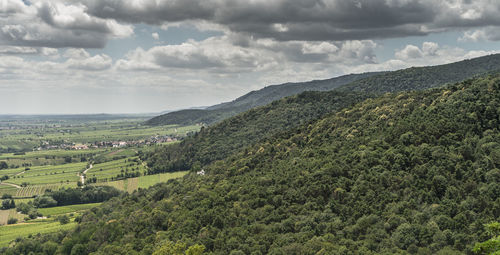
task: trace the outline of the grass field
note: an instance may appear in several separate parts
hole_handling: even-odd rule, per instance
[[[5,153],[0,155],[0,161],[5,161],[10,167],[11,165],[18,166],[23,166],[23,164],[30,164],[30,166],[58,165],[65,163],[65,157],[71,157],[74,162],[79,162],[82,157],[89,158],[95,155],[103,153],[107,151],[111,151],[111,149],[90,149],[86,150],[47,150],[28,152],[22,155],[14,155],[14,153]],[[0,170],[0,174],[1,173],[8,169]]]
[[[87,172],[86,177],[91,178],[96,177],[98,181],[105,180],[110,180],[118,175],[123,174],[129,173],[136,172],[143,174],[145,168],[140,160],[136,157],[128,157],[130,158],[115,160],[111,161],[94,165],[92,169]]]
[[[34,235],[40,233],[50,233],[60,231],[68,230],[74,228],[77,224],[73,221],[67,224],[63,225],[53,219],[49,219],[47,220],[40,220],[32,222],[9,225],[0,226],[0,247],[6,247],[9,243],[13,241],[19,237],[26,237],[30,235]]]
[[[10,209],[8,210],[0,210],[0,225],[6,225],[9,218],[14,218],[18,219],[19,222],[23,220],[27,215],[21,214],[16,211],[16,209]]]
[[[147,188],[152,186],[157,183],[164,182],[168,181],[169,179],[173,179],[182,177],[188,173],[188,171],[181,172],[167,173],[160,174],[143,176],[134,178],[131,178],[124,180],[105,182],[94,184],[99,186],[103,185],[112,186],[120,190],[125,191],[131,193],[139,188]]]
[[[91,203],[87,204],[80,204],[74,205],[62,206],[47,208],[41,208],[37,211],[41,213],[45,216],[51,215],[51,216],[63,214],[72,213],[90,209],[94,207],[98,206],[102,203]]]
[[[1,185],[0,186],[0,195],[7,194],[14,196],[15,196],[18,190],[17,188],[7,185],[3,184]]]
[[[24,150],[30,151],[37,147],[42,143],[46,141],[69,141],[75,143],[90,143],[106,141],[126,141],[143,139],[158,135],[163,135],[182,136],[189,132],[198,131],[201,127],[197,125],[187,126],[175,126],[177,125],[151,127],[142,125],[144,119],[136,119],[108,120],[89,122],[78,122],[71,125],[63,123],[63,125],[48,126],[35,128],[33,125],[26,125],[26,129],[4,130],[0,130],[0,150]]]
[[[24,169],[20,168],[18,170],[19,174],[14,177],[16,178],[11,178],[5,182],[17,184],[28,183],[29,185],[44,184],[55,184],[59,183],[72,182],[76,183],[80,178],[76,174],[86,169],[87,162],[81,162],[79,163],[72,163],[54,166],[39,166],[31,167],[30,170],[25,171]]]

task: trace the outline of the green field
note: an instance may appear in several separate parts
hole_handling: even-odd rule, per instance
[[[86,121],[85,119],[68,121],[66,120],[53,120],[58,124],[41,122],[37,124],[38,120],[36,118],[29,120],[8,120],[0,121],[0,125],[16,126],[17,129],[7,130],[0,130],[0,151],[32,151],[45,143],[54,144],[69,143],[67,142],[81,144],[109,141],[127,141],[144,139],[158,135],[185,136],[187,133],[197,131],[201,128],[197,125],[187,126],[180,126],[172,125],[151,127],[142,124],[147,118],[130,118]]]
[[[63,225],[53,219],[49,219],[47,220],[38,220],[33,222],[16,224],[12,225],[8,225],[0,226],[0,247],[6,247],[9,243],[13,241],[19,237],[26,237],[30,235],[34,235],[40,233],[50,233],[60,231],[68,230],[74,228],[77,224],[73,221],[67,224]]]
[[[14,218],[18,219],[18,222],[21,222],[27,215],[22,214],[18,213],[15,209],[11,209],[7,210],[0,210],[0,226],[2,225],[6,225],[9,218]]]
[[[62,206],[47,208],[41,208],[37,211],[41,213],[45,216],[52,215],[57,215],[71,213],[87,210],[100,205],[102,203],[92,203],[88,204],[80,204],[74,205]]]
[[[54,166],[40,166],[32,167],[28,170],[18,169],[19,174],[14,178],[9,179],[9,180],[5,182],[17,184],[28,183],[29,185],[46,184],[53,184],[74,182],[75,183],[79,180],[78,173],[86,169],[87,162],[82,162],[78,163],[72,163]]]
[[[10,195],[15,196],[18,190],[17,188],[7,185],[2,184],[1,186],[0,184],[0,195],[6,194]]]
[[[22,155],[14,155],[14,153],[5,153],[0,155],[0,161],[4,161],[10,166],[15,165],[13,166],[22,167],[23,165],[34,166],[57,165],[65,163],[65,157],[71,157],[73,162],[80,162],[82,157],[87,158],[110,151],[112,149],[96,148],[95,149],[81,150],[47,150],[28,152]],[[2,169],[0,173],[2,173],[8,169]]]
[[[114,181],[98,183],[95,185],[103,185],[112,186],[120,190],[126,191],[130,193],[139,188],[147,188],[152,186],[158,183],[168,181],[169,179],[173,179],[182,177],[188,173],[188,171],[184,171],[182,172],[166,173],[160,174],[143,176],[134,178],[130,178],[125,180]]]
[[[146,168],[138,158],[139,157],[128,157],[130,158],[115,160],[103,163],[93,165],[93,168],[88,171],[86,175],[87,178],[91,178],[96,177],[98,182],[103,181],[111,180],[111,178],[115,178],[119,175],[124,175],[128,173],[138,173],[143,174]]]

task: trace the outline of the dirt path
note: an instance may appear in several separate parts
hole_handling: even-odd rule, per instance
[[[112,156],[123,151],[123,149],[118,149],[120,150],[117,150],[107,154],[107,156]]]
[[[20,186],[15,184],[3,182],[1,182],[0,185],[6,185],[15,187],[21,189],[19,188],[23,188]]]
[[[14,175],[17,176],[25,173],[25,171],[23,171],[21,172]]]
[[[89,168],[88,168],[81,173],[83,174],[77,174],[80,176],[81,182],[83,185],[85,182],[85,176],[88,171],[94,167],[92,166],[94,165],[90,164]]]

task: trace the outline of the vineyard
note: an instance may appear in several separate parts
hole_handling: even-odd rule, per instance
[[[96,178],[97,182],[110,181],[115,180],[118,178],[136,177],[139,175],[143,175],[145,168],[140,160],[136,157],[131,157],[131,158],[115,160],[107,162],[94,165],[92,169],[87,172],[86,177],[89,178]]]
[[[46,184],[65,183],[72,183],[76,184],[79,179],[77,174],[82,171],[86,168],[87,164],[86,162],[81,162],[79,163],[73,163],[54,166],[40,166],[32,167],[27,170],[21,171],[19,174],[8,180],[9,183],[13,183],[21,186],[24,182],[28,185]]]
[[[111,186],[124,191],[131,193],[139,188],[147,188],[152,186],[158,183],[165,182],[171,179],[179,178],[187,174],[188,170],[183,172],[166,173],[160,174],[143,176],[134,178],[130,178],[125,180],[102,182],[94,184],[100,186]]]
[[[41,195],[47,190],[56,190],[60,188],[62,186],[59,184],[50,184],[46,185],[39,185],[23,187],[22,188],[17,190],[15,197],[32,197],[37,195]]]

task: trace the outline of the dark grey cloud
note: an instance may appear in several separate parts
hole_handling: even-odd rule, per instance
[[[112,18],[123,22],[157,24],[193,20],[202,20],[225,26],[232,31],[260,38],[272,38],[283,41],[294,40],[353,40],[424,35],[434,32],[439,32],[458,28],[491,25],[500,25],[500,2],[492,0],[479,0],[475,1],[459,0],[445,0],[441,1],[429,0],[285,0],[263,1],[231,0],[167,0],[159,1],[155,0],[133,1],[99,0],[90,0],[84,2],[90,14],[103,18]]]

